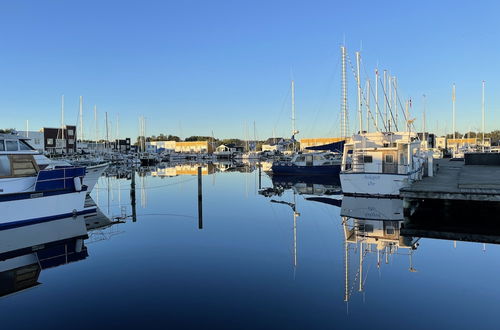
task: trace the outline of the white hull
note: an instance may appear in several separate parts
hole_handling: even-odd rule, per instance
[[[93,166],[90,166],[86,167],[86,173],[84,178],[83,179],[83,184],[87,186],[87,193],[89,194],[92,190],[104,172],[108,167],[109,166],[106,162],[106,164],[102,164]]]
[[[408,175],[396,174],[359,173],[345,172],[341,172],[340,175],[341,186],[344,195],[371,196],[399,196],[400,190],[402,188],[410,185],[410,181]]]
[[[0,225],[8,223],[19,222],[39,222],[62,217],[69,217],[76,213],[81,213],[85,210],[84,206],[86,195],[86,191],[68,193],[16,200],[4,201],[0,202]],[[39,195],[34,192],[33,195]]]
[[[399,221],[404,220],[403,211],[403,200],[398,198],[377,198],[363,197],[343,196],[340,215],[357,219],[370,220],[380,220]]]

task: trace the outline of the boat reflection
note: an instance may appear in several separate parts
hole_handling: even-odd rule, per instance
[[[84,242],[87,237],[84,215],[81,216],[73,217],[25,226],[8,229],[0,231],[0,297],[17,292],[39,285],[38,278],[43,269],[54,267],[85,259],[88,255]]]
[[[39,277],[42,270],[59,266],[86,259],[89,255],[86,244],[93,240],[85,241],[98,230],[108,228],[119,222],[110,220],[98,208],[96,213],[88,215],[82,215],[40,223],[0,230],[0,297],[2,297],[40,285]]]
[[[259,192],[260,194],[268,197],[273,196],[281,196],[285,190],[293,190],[293,192],[300,195],[323,196],[341,196],[341,190],[338,178],[325,176],[287,176],[269,175],[272,181],[273,187],[263,189]],[[313,198],[309,198],[307,199],[314,200]]]
[[[418,245],[418,240],[411,236],[402,236],[401,229],[404,221],[403,210],[403,203],[402,199],[374,198],[368,198],[344,196],[342,201],[341,216],[344,235],[344,252],[345,280],[344,301],[348,302],[356,285],[359,292],[364,292],[364,285],[366,278],[364,272],[364,265],[371,256],[375,256],[377,269],[389,263],[393,256],[407,256],[409,260],[409,271],[415,272],[412,256]],[[353,273],[351,263],[358,261]],[[349,282],[353,276],[353,283]]]

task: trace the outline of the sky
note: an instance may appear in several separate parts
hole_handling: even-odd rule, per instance
[[[289,137],[291,130],[291,108],[290,81],[295,80],[296,124],[300,138],[339,136],[341,75],[340,46],[345,43],[349,54],[348,74],[350,131],[357,130],[356,85],[353,72],[356,51],[361,51],[363,83],[366,78],[374,80],[374,69],[387,70],[398,79],[398,94],[402,101],[412,98],[411,115],[418,130],[422,127],[423,95],[426,99],[427,129],[441,134],[452,131],[452,83],[456,84],[456,125],[458,131],[481,131],[481,84],[485,79],[486,131],[500,128],[500,97],[494,92],[500,89],[500,43],[499,3],[492,1],[461,2],[453,1],[258,1],[191,1],[92,1],[19,1],[0,1],[0,114],[0,126],[25,130],[27,119],[31,130],[61,126],[61,95],[65,98],[65,124],[77,124],[79,95],[84,97],[84,138],[104,137],[105,115],[107,111],[111,137],[137,137],[140,116],[146,117],[146,135],[173,134],[183,138],[193,135],[265,139],[274,135]],[[97,128],[94,118],[94,105],[98,113]]]

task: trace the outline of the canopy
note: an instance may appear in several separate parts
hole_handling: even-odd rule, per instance
[[[343,152],[344,144],[345,144],[345,140],[342,140],[340,141],[328,144],[317,146],[306,147],[305,149],[308,150],[314,150],[329,151],[341,153]]]

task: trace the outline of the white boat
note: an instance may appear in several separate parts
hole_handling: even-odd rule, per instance
[[[52,169],[40,169],[34,157],[37,153],[26,142],[11,134],[2,134],[0,138],[0,215],[0,227],[21,225],[57,219],[95,211],[95,207],[85,207],[85,199],[88,188],[81,183],[85,173],[85,167],[64,167]]]
[[[345,143],[343,155],[342,168],[340,175],[340,179],[343,192],[346,195],[371,196],[399,196],[400,189],[409,185],[413,182],[422,178],[424,171],[424,164],[426,160],[420,151],[420,143],[415,132],[373,132],[354,135],[349,143]]]

